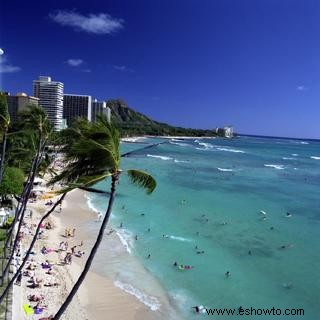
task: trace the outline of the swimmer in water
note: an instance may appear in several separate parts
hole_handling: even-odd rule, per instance
[[[283,286],[285,289],[291,289],[293,286],[292,282],[287,282],[289,283],[284,283]]]
[[[285,217],[287,218],[291,218],[292,217],[292,213],[291,215],[289,212],[287,212]]]
[[[291,248],[294,246],[291,244],[287,244],[289,245],[283,245],[278,248],[280,249],[286,249]]]
[[[175,261],[173,265],[173,266],[177,267],[178,265],[179,264]]]
[[[229,278],[231,274],[230,273],[228,270],[225,274],[225,277],[228,278]]]

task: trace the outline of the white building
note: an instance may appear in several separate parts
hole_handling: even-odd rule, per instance
[[[230,138],[234,137],[233,136],[233,127],[231,126],[225,126],[224,129],[224,133],[225,137]]]
[[[94,123],[97,119],[98,114],[102,114],[106,116],[109,122],[110,122],[111,118],[111,110],[110,108],[106,106],[106,102],[104,101],[100,102],[96,100],[98,99],[94,99],[92,102],[92,120]]]
[[[49,120],[54,125],[54,130],[58,131],[61,130],[63,123],[63,92],[64,86],[62,82],[51,81],[51,77],[45,76],[39,76],[39,79],[33,81],[33,95],[39,99],[39,105],[44,108],[48,115]]]

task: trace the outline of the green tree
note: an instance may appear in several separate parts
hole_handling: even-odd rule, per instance
[[[0,93],[0,133],[2,137],[2,148],[1,152],[0,173],[0,184],[2,183],[4,167],[6,149],[7,135],[8,130],[10,123],[10,116],[9,114],[7,101],[6,97],[4,93]]]
[[[82,185],[90,186],[109,177],[111,181],[111,190],[107,209],[96,240],[87,260],[83,270],[68,296],[54,317],[54,319],[59,319],[65,311],[80,287],[86,276],[89,270],[95,255],[102,240],[105,229],[107,225],[115,198],[117,184],[121,175],[125,173],[128,175],[131,182],[147,190],[147,194],[151,194],[156,187],[156,182],[152,176],[145,172],[133,169],[124,171],[120,170],[120,161],[121,157],[119,149],[120,142],[119,133],[115,127],[107,121],[106,117],[100,117],[96,123],[92,124],[84,123],[74,129],[74,134],[78,135],[78,139],[72,139],[70,144],[64,148],[66,165],[64,170],[52,180],[52,183],[60,181],[67,183],[69,187],[63,191],[68,191]]]
[[[14,239],[9,258],[2,272],[1,279],[3,279],[8,271],[17,246],[19,237],[18,236],[23,223],[25,210],[29,199],[35,177],[36,177],[51,131],[52,127],[48,119],[46,112],[40,107],[34,105],[30,105],[19,114],[19,119],[16,125],[17,126],[17,130],[14,135],[18,137],[28,137],[31,146],[29,150],[33,155],[33,157],[25,186],[21,195],[20,200],[16,209],[14,220],[9,231],[4,247],[4,255],[6,258],[6,250],[12,237],[16,225],[18,222],[18,227]]]
[[[0,187],[0,194],[2,198],[2,199],[6,199],[8,195],[16,195],[20,194],[23,190],[24,177],[24,173],[21,169],[13,167],[6,167],[4,171],[3,179],[1,184]]]

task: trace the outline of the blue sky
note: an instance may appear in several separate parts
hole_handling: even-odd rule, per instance
[[[1,1],[0,34],[0,46],[5,52],[0,61],[1,89],[14,93],[18,91],[32,93],[32,80],[40,75],[50,75],[55,80],[64,82],[66,93],[89,94],[99,99],[122,98],[133,108],[157,120],[188,127],[211,128],[228,124],[234,125],[237,132],[255,134],[299,137],[320,138],[319,120],[320,116],[320,1],[309,0],[179,0],[49,1],[29,1],[22,6],[20,0]]]

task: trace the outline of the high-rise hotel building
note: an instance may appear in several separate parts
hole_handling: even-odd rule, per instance
[[[92,119],[92,97],[88,95],[87,95],[64,94],[63,107],[63,118],[66,119],[66,123],[69,127],[73,120],[80,117],[85,118],[89,121],[93,120]]]
[[[11,121],[14,122],[17,120],[19,112],[25,110],[28,106],[33,105],[39,106],[39,99],[35,97],[31,96],[29,96],[25,93],[18,93],[15,95],[10,95],[10,93],[5,93],[8,106],[8,110],[10,115]]]
[[[63,123],[63,91],[64,87],[63,83],[51,80],[51,77],[44,76],[40,76],[38,80],[33,80],[33,95],[39,99],[39,105],[44,108],[48,115],[49,120],[54,125],[54,130],[58,131],[62,129]]]
[[[92,120],[94,123],[97,119],[97,116],[102,114],[106,116],[109,122],[110,122],[111,115],[111,111],[109,107],[106,106],[106,102],[104,101],[101,102],[96,99],[94,99],[92,103]]]

